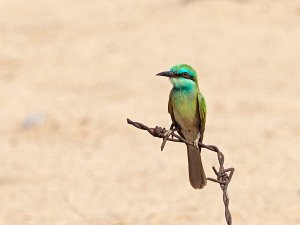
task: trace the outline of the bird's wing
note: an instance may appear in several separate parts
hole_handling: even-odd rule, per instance
[[[171,93],[169,97],[168,107],[168,111],[171,117],[172,121],[173,124],[176,125],[177,125],[174,115],[172,104],[171,95]]]
[[[204,96],[200,93],[198,95],[198,105],[199,109],[200,123],[200,128],[201,140],[200,138],[201,142],[203,140],[203,136],[205,128],[206,118],[206,104]]]
[[[172,125],[175,125],[176,128],[180,130],[177,130],[177,132],[178,132],[180,136],[184,138],[183,134],[181,133],[179,124],[176,122],[173,110],[172,104],[171,93],[170,93],[168,105],[168,111],[171,117],[172,121]]]

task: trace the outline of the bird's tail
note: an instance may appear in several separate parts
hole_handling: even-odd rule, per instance
[[[203,168],[200,152],[201,154],[201,149],[198,150],[196,147],[189,145],[187,145],[188,162],[189,172],[189,177],[190,183],[194,189],[200,189],[202,188],[206,185],[207,181],[205,173]]]

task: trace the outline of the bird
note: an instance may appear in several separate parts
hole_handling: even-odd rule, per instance
[[[178,131],[179,135],[185,139],[194,143],[194,145],[187,145],[189,179],[191,186],[195,189],[201,189],[206,185],[207,181],[201,158],[201,147],[198,146],[199,141],[202,142],[205,129],[206,117],[206,101],[199,89],[199,84],[196,71],[189,65],[185,64],[174,65],[169,71],[159,72],[156,76],[168,77],[173,86],[169,96],[168,111],[171,117],[172,121],[171,129],[174,128]]]

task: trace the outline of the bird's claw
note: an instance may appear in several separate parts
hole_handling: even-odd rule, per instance
[[[194,147],[197,147],[195,148],[199,149],[199,144],[198,146],[199,140],[196,139],[193,143]]]
[[[197,137],[193,143],[194,147],[196,147],[199,151],[199,143],[201,136],[199,132],[197,136]]]

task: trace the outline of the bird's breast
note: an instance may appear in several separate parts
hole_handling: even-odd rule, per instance
[[[173,109],[174,117],[177,123],[180,125],[181,131],[184,135],[185,136],[191,136],[192,138],[196,138],[199,131],[199,113],[197,107],[198,107],[197,100],[197,92],[177,91],[179,92],[173,91],[172,90],[171,97],[172,105]]]

